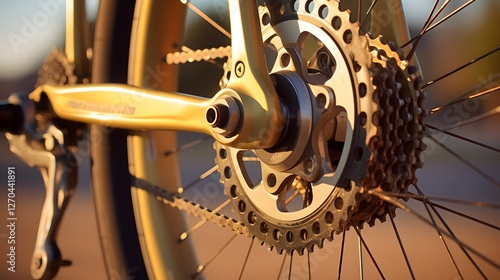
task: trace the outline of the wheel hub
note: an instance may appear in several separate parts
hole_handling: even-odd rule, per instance
[[[274,84],[281,102],[285,118],[282,124],[282,134],[276,146],[269,149],[256,150],[256,154],[263,163],[278,171],[286,171],[296,166],[301,158],[306,148],[312,125],[312,112],[310,99],[307,93],[311,91],[299,76],[299,75],[291,71],[283,71],[271,75]]]

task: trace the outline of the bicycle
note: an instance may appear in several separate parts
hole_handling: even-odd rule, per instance
[[[499,87],[486,88],[497,80],[497,74],[465,95],[427,110],[423,104],[424,90],[463,67],[423,84],[414,52],[427,32],[438,26],[437,17],[449,3],[437,1],[418,36],[411,38],[408,34],[400,1],[358,1],[358,13],[349,14],[335,1],[266,1],[265,7],[252,1],[229,1],[231,34],[208,18],[204,18],[231,40],[231,46],[194,51],[185,46],[180,27],[158,35],[158,28],[165,26],[183,26],[185,9],[204,15],[195,5],[186,1],[102,1],[96,26],[92,62],[92,85],[40,86],[28,96],[14,96],[1,107],[13,152],[32,165],[46,167],[46,187],[59,195],[47,192],[48,201],[61,207],[51,213],[49,209],[42,212],[55,219],[50,229],[54,231],[74,186],[75,158],[71,155],[86,122],[92,124],[89,130],[93,163],[93,188],[102,246],[109,277],[112,271],[132,271],[131,275],[139,278],[182,279],[201,277],[214,258],[206,256],[199,266],[190,243],[205,220],[251,238],[242,266],[232,278],[249,272],[246,266],[256,240],[283,255],[274,267],[279,277],[311,278],[311,258],[323,252],[339,252],[336,276],[350,277],[342,267],[353,259],[345,245],[346,232],[354,232],[358,239],[360,278],[365,274],[379,274],[384,278],[383,263],[369,250],[366,233],[394,223],[397,208],[428,225],[444,243],[444,254],[451,257],[453,275],[492,278],[499,274],[500,265],[494,260],[496,255],[483,246],[478,250],[460,240],[437,209],[453,213],[491,229],[493,238],[498,236],[499,226],[453,210],[426,196],[417,181],[426,148],[425,137],[468,166],[488,183],[498,187],[498,181],[458,154],[429,131],[466,141],[493,152],[500,152],[495,146],[468,139],[448,130],[496,115],[497,107],[441,128],[428,120],[456,104],[493,95]],[[184,95],[175,92],[180,64],[203,60],[213,63],[228,57],[220,77],[204,94]],[[32,269],[33,278],[51,278],[63,264],[52,234],[44,237],[42,218]],[[209,145],[213,151],[209,157],[215,166],[197,166],[200,176],[181,174],[186,165],[177,158],[191,149],[200,155]],[[413,261],[394,226],[396,255],[401,255],[398,264],[407,269],[397,277],[420,276],[415,268],[429,267]],[[76,74],[70,70],[64,82],[71,84],[86,79],[86,50],[85,43],[74,43]],[[222,186],[200,198],[198,185],[219,170]],[[292,265],[297,254],[306,257],[307,271],[294,272]],[[426,217],[409,207],[411,200],[421,201]],[[328,240],[341,238],[338,250],[327,250]],[[197,223],[185,219],[178,209],[203,219]],[[222,192],[229,198],[213,208],[209,199],[217,200]],[[375,266],[364,266],[364,251]],[[475,60],[496,55],[498,47]],[[151,82],[151,68],[161,74]],[[474,1],[470,1],[457,8],[457,14]],[[481,206],[499,208],[495,201]],[[37,150],[47,162],[39,164]],[[197,134],[177,134],[172,131],[189,131]],[[209,203],[201,207],[197,202],[205,200]],[[159,201],[174,207],[160,207]],[[289,261],[288,274],[283,266]],[[221,270],[214,275],[226,275]]]

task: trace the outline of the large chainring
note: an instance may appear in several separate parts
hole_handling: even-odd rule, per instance
[[[259,9],[260,19],[269,72],[277,90],[285,116],[282,126],[269,129],[279,129],[282,136],[278,144],[270,149],[250,151],[233,148],[215,143],[216,159],[225,191],[240,219],[248,228],[250,233],[272,249],[282,252],[303,254],[305,250],[312,252],[315,246],[321,248],[325,239],[332,240],[334,233],[340,233],[351,226],[361,227],[365,223],[373,225],[376,219],[383,221],[388,211],[394,212],[394,208],[368,194],[368,190],[378,188],[390,192],[407,192],[408,186],[416,182],[415,170],[421,166],[420,154],[423,149],[421,120],[423,95],[420,91],[418,73],[385,44],[366,35],[360,35],[358,23],[350,23],[349,12],[340,10],[338,1],[302,1],[275,1]]]

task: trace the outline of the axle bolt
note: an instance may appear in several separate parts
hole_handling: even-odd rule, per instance
[[[210,126],[214,128],[224,128],[226,125],[228,121],[229,115],[229,109],[226,105],[222,104],[214,104],[207,109],[206,115],[206,119]]]
[[[229,96],[225,96],[217,100],[208,107],[205,114],[206,120],[212,131],[225,137],[230,137],[238,133],[239,123],[240,123],[241,111],[239,101],[234,98]]]

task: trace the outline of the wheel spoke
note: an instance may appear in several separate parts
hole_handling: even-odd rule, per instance
[[[287,199],[286,200],[284,204],[287,205],[291,202],[299,195],[300,195],[300,189],[296,189],[292,195]]]
[[[453,240],[455,243],[460,244],[465,248],[486,262],[498,269],[500,269],[500,265],[480,252],[456,238],[455,238],[440,228],[433,225],[431,221],[430,221],[420,214],[408,206],[403,202],[392,197],[377,189],[373,189],[369,191],[369,194],[374,196],[387,202],[414,216],[426,224],[434,228],[445,236]]]
[[[438,200],[441,198],[437,198],[421,196],[416,195],[411,198],[421,201],[427,200],[426,201],[433,206],[441,209],[451,213],[478,223],[496,230],[500,231],[500,227],[494,225],[473,217],[452,209],[436,203],[431,200]],[[448,202],[457,203],[467,204],[470,205],[470,204],[474,205],[478,207],[484,207],[483,203],[465,201],[457,200],[441,199]],[[495,208],[500,208],[500,206],[498,205],[491,205]]]
[[[458,103],[477,98],[486,95],[496,92],[500,91],[500,86],[496,86],[498,87],[491,88],[478,93],[458,99],[445,105],[437,107],[434,108],[429,111],[431,115],[445,108],[447,108]]]
[[[489,208],[500,209],[500,205],[499,204],[495,204],[482,202],[472,201],[460,200],[452,199],[437,197],[430,196],[428,197],[424,197],[416,194],[410,193],[403,193],[383,192],[387,195],[397,198],[410,198],[418,200],[422,200],[425,199],[441,201],[452,203],[462,204],[469,205],[477,207],[482,207]]]
[[[425,124],[425,126],[431,129],[448,135],[459,139],[476,145],[490,150],[495,152],[500,153],[500,149],[493,147],[465,137],[448,131],[441,129],[431,125]]]
[[[373,1],[370,6],[363,18],[360,22],[360,27],[362,27],[364,22],[365,22],[367,18],[372,11],[375,5],[378,1],[379,0],[373,0]]]
[[[488,79],[481,82],[475,86],[464,93],[460,95],[456,98],[452,100],[448,103],[444,105],[440,106],[438,106],[430,110],[429,109],[430,115],[431,115],[438,111],[439,111],[445,108],[458,102],[466,101],[467,100],[473,98],[475,98],[492,93],[493,92],[488,92],[495,87],[487,87],[487,85],[493,84],[495,81],[500,80],[500,72],[496,74],[489,77]],[[488,88],[489,89],[483,91],[479,91],[483,88]]]
[[[409,260],[405,249],[399,234],[398,230],[394,221],[394,219],[392,211],[390,210],[388,205],[387,204],[386,208],[389,215],[392,227],[396,236],[401,250],[403,255],[408,269],[412,279],[414,280],[415,279],[415,275],[414,274]]]
[[[312,279],[311,270],[310,255],[309,251],[307,249],[307,256],[308,272],[308,279],[310,280]]]
[[[186,5],[189,9],[196,13],[199,16],[206,21],[212,26],[222,33],[224,35],[230,39],[231,39],[231,34],[221,26],[202,11],[199,9],[194,5],[186,0],[181,0],[182,3]]]
[[[403,48],[408,45],[412,43],[420,37],[430,31],[444,22],[456,14],[464,9],[469,5],[473,3],[476,0],[469,0],[469,1],[465,3],[461,6],[437,22],[433,24],[424,30],[423,34],[421,36],[420,34],[414,37],[410,40],[401,46],[401,48]]]
[[[484,172],[476,166],[472,164],[472,163],[455,152],[448,147],[444,145],[444,144],[433,137],[428,135],[429,139],[430,139],[441,147],[467,166],[496,187],[500,187],[500,183],[496,182],[496,180]]]
[[[500,46],[478,57],[451,71],[446,74],[439,77],[426,83],[426,84],[422,86],[422,90],[423,89],[447,77],[471,65],[491,55],[500,50]]]
[[[360,232],[358,228],[354,226],[353,228],[354,228],[363,246],[367,252],[369,256],[376,268],[382,279],[386,279],[381,270],[378,264],[372,254],[370,250],[362,237]],[[360,262],[362,261],[361,256],[361,249],[363,248],[360,248]],[[362,271],[360,267],[360,271],[362,274]]]
[[[358,235],[358,254],[359,266],[359,270],[360,280],[363,280],[364,278],[364,271],[363,254],[363,249],[360,235]]]
[[[361,22],[362,6],[362,1],[360,0],[358,0],[358,8],[357,21],[360,22]]]
[[[411,193],[400,193],[384,192],[384,194],[392,197],[399,198],[410,198],[416,200],[422,201],[426,200],[435,207],[442,209],[446,211],[478,223],[499,231],[500,231],[500,227],[486,222],[482,220],[478,219],[455,210],[436,203],[433,201],[439,201],[474,206],[480,208],[485,208],[500,209],[500,205],[496,204],[486,203],[482,202],[459,200],[451,199],[436,197],[428,196],[423,196]]]
[[[205,136],[205,137],[198,139],[186,144],[180,146],[170,150],[164,152],[164,156],[169,156],[175,154],[179,152],[193,147],[213,138],[209,136]]]
[[[417,37],[413,45],[406,58],[406,60],[410,61],[415,52],[421,39],[425,32],[425,31],[429,26],[437,17],[444,9],[450,2],[450,0],[446,0],[436,13],[434,14],[436,8],[440,0],[436,0],[430,13],[421,31]]]
[[[284,254],[282,262],[280,266],[280,269],[278,273],[277,279],[279,280],[281,275],[284,268],[285,263],[287,255],[288,254]]]
[[[341,247],[340,254],[339,264],[338,273],[338,280],[342,279],[341,278],[341,274],[343,261],[344,253],[345,238],[346,228],[344,223],[343,227],[343,231]]]
[[[432,22],[435,17],[435,16],[433,17],[435,11],[440,1],[441,0],[436,0],[430,12],[418,37],[421,37],[421,35],[425,30]],[[448,0],[443,3],[442,7],[446,5],[450,1]],[[419,38],[416,39],[419,40]],[[440,10],[442,10],[441,8]],[[438,12],[439,14],[439,11]]]
[[[252,249],[255,239],[255,237],[254,236],[251,240],[250,245],[245,258],[240,274],[238,279],[242,279],[243,274],[246,266]]]
[[[481,114],[463,121],[460,123],[456,125],[445,128],[442,130],[446,130],[446,131],[465,126],[482,120],[500,113],[500,106],[498,106],[485,112]]]
[[[290,255],[290,260],[288,274],[288,279],[290,280],[291,278],[292,269],[293,265],[293,251]]]
[[[202,174],[195,180],[184,186],[179,187],[177,191],[179,192],[177,193],[182,193],[195,185],[201,181],[205,179],[216,171],[218,170],[218,165],[215,165]]]
[[[426,205],[430,206],[430,207],[435,214],[441,222],[445,227],[449,234],[455,238],[457,238],[456,236],[448,224],[434,206],[430,203],[429,203],[428,199],[426,199],[422,202]],[[463,252],[464,253],[471,263],[482,276],[484,279],[488,279],[484,273],[466,250],[461,244],[457,244]],[[414,185],[414,186],[419,194],[425,197],[423,193],[417,185]],[[458,269],[458,266],[456,270],[460,273]]]
[[[448,255],[453,266],[458,274],[460,279],[463,279],[463,276],[459,268],[453,255],[450,250],[446,241],[443,236],[443,232],[439,230],[438,226],[431,211],[430,210],[426,200],[423,200],[422,202],[424,206],[432,224],[436,230],[440,240]],[[449,229],[446,223],[443,223],[445,227],[449,230],[448,231],[451,236],[456,239],[456,237]],[[423,196],[423,195],[420,191],[416,185],[415,187],[421,196]],[[463,248],[460,243],[456,243],[458,245]]]
[[[449,208],[442,205],[431,202],[428,202],[432,205],[438,208],[442,209],[446,211],[462,217],[470,220],[475,222],[486,226],[496,230],[499,231],[500,231],[500,227],[494,225],[473,217],[460,212]]]
[[[483,202],[472,201],[458,200],[450,199],[435,197],[428,197],[429,200],[438,200],[446,202],[454,203],[465,204],[474,206],[478,207],[493,208],[500,209],[500,205],[496,204],[487,203]]]
[[[201,265],[199,265],[196,271],[192,276],[192,278],[195,278],[203,272],[213,260],[217,258],[229,245],[235,238],[237,235],[235,234],[218,250],[213,254],[205,264]]]
[[[184,241],[194,232],[202,226],[207,222],[206,220],[202,220],[187,230],[182,233],[181,234],[178,239],[177,242],[180,243]]]

